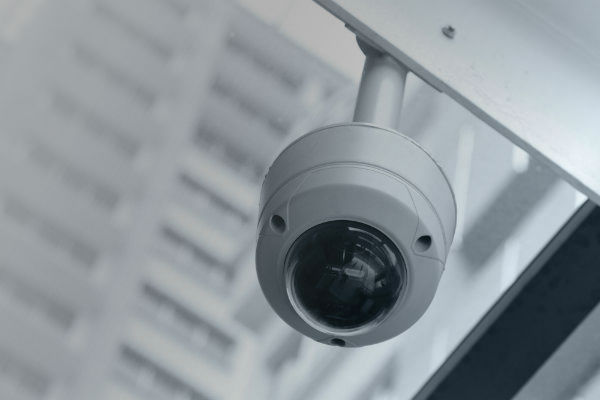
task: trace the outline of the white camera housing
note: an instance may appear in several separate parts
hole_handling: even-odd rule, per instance
[[[406,330],[422,316],[434,297],[454,234],[456,223],[456,204],[450,184],[440,167],[428,153],[410,138],[393,130],[366,123],[348,123],[318,129],[298,139],[285,149],[274,162],[266,175],[261,194],[256,257],[257,274],[262,289],[270,305],[287,324],[305,335],[323,343],[352,347],[374,344],[391,338]],[[306,231],[332,221],[371,227],[376,237],[373,243],[383,243],[383,253],[374,253],[363,243],[355,244],[352,249],[381,266],[379,270],[370,269],[368,260],[363,263],[359,254],[352,267],[327,265],[323,273],[331,278],[330,285],[319,293],[328,293],[321,308],[307,307],[306,297],[299,298],[295,288],[297,275],[303,277],[290,262],[290,251]],[[341,302],[349,296],[363,296],[362,286],[340,287],[341,283],[368,279],[374,297],[365,299],[358,305],[367,313],[363,321],[348,313],[343,304],[332,305],[330,299],[338,300],[336,290],[345,291],[339,298]],[[376,278],[386,262],[381,259],[388,256],[397,261],[388,281]],[[327,253],[328,249],[319,249],[319,234],[302,245],[305,253],[313,251]],[[318,315],[323,309],[331,310],[333,306],[353,321],[338,323],[335,315]],[[335,238],[338,247],[353,246],[346,239]],[[379,311],[375,304],[388,301]],[[386,285],[386,296],[377,291]],[[349,228],[351,234],[362,235]]]

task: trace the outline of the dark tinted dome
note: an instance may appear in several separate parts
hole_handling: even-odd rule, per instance
[[[404,286],[405,274],[404,261],[399,251],[389,238],[379,231],[365,224],[349,221],[334,221],[318,225],[305,232],[295,241],[288,254],[285,267],[290,277],[288,283],[294,303],[313,321],[333,329],[352,329],[364,326],[383,317],[396,303]]]

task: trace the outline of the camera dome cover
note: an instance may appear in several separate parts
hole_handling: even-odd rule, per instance
[[[333,330],[350,330],[377,323],[393,308],[403,288],[405,280],[405,267],[403,258],[395,244],[380,231],[365,224],[352,221],[331,221],[317,225],[301,235],[291,247],[286,260],[287,288],[299,313],[312,322]]]

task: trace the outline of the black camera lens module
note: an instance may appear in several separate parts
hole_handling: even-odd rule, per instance
[[[288,289],[291,299],[306,317],[318,324],[334,330],[352,330],[376,323],[383,319],[396,303],[405,285],[406,276],[404,259],[397,247],[385,234],[374,228],[365,224],[346,220],[322,223],[304,232],[294,243],[288,253],[285,264]]]

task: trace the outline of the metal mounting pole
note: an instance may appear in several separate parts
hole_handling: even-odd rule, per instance
[[[394,129],[398,128],[404,94],[406,76],[408,71],[406,67],[387,54],[383,53],[358,38],[358,43],[366,57],[353,120],[357,122],[364,122]]]

